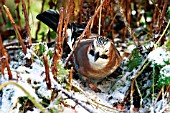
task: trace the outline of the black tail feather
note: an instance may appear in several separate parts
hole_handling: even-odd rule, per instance
[[[48,9],[50,10],[45,11],[40,14],[37,15],[36,18],[45,24],[49,27],[52,28],[56,33],[57,29],[59,20],[59,13],[56,11],[52,9]],[[87,24],[83,23],[80,24],[76,23],[72,23],[68,25],[68,28],[72,30],[73,37],[77,37],[81,35],[81,34],[84,30]],[[92,29],[92,33],[97,33],[97,30],[95,30],[96,28],[97,27],[93,26],[95,29]]]
[[[56,11],[52,9],[48,9],[50,10],[45,11],[42,13],[37,15],[36,18],[41,21],[49,27],[53,29],[55,31],[57,31],[57,28],[59,20],[59,13]]]

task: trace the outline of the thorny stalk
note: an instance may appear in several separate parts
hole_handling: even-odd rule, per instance
[[[86,32],[88,31],[91,24],[94,19],[99,12],[103,5],[105,1],[106,0],[103,0],[103,1],[98,8],[95,13],[90,19],[87,24],[83,32],[80,36],[78,41],[76,42],[74,47],[69,56],[68,56],[64,65],[64,67],[66,67],[73,54],[75,51],[75,50],[82,39],[85,35]]]
[[[69,89],[73,88],[72,87],[73,75],[73,67],[71,67],[69,77],[69,81],[68,81],[70,85]]]
[[[62,46],[64,42],[64,41],[68,34],[66,34],[67,32],[66,33],[67,27],[69,22],[70,16],[73,10],[73,0],[69,0],[69,1],[66,12],[67,12],[66,17],[64,21],[64,25],[62,37]]]
[[[61,37],[62,31],[63,20],[64,16],[64,12],[63,8],[60,9],[60,13],[59,24],[58,25],[56,37],[55,48],[54,52],[52,66],[51,64],[52,72],[55,76],[56,75],[58,74],[58,70],[57,68],[58,60],[61,58],[62,54],[62,50],[63,52],[62,47],[62,42],[60,41],[62,41]]]
[[[9,75],[9,79],[10,81],[13,77],[12,76],[12,72],[11,72],[8,60],[8,56],[6,52],[5,54],[5,50],[2,42],[1,34],[0,37],[0,49],[1,47],[0,52],[0,57],[1,57],[0,60],[1,60],[0,63],[1,71],[4,76],[4,71],[5,67],[7,67],[8,75]],[[2,58],[1,56],[2,55]]]
[[[30,0],[27,0],[28,8],[28,16],[30,13],[29,14],[30,9]]]
[[[24,0],[22,0],[22,5],[25,18],[26,26],[25,24],[26,30],[28,35],[29,47],[32,45],[31,34],[30,33],[29,20],[28,14],[26,9],[26,5]]]
[[[50,73],[48,64],[47,55],[45,53],[43,56],[45,69],[46,76],[45,80],[46,80],[47,87],[50,91],[51,89],[51,81],[49,71]]]
[[[36,32],[35,36],[37,40],[38,38],[38,33],[40,29],[40,24],[41,26],[40,21],[38,21],[38,23]],[[42,5],[41,10],[41,14],[43,12],[44,8],[45,0],[42,0],[42,4],[41,7]]]
[[[15,1],[17,14],[18,24],[20,28],[22,28],[21,23],[21,19],[20,14],[19,5],[20,1],[16,0]]]
[[[7,14],[9,19],[10,19],[12,25],[13,25],[16,35],[17,33],[18,39],[23,49],[23,53],[26,54],[27,54],[27,49],[23,41],[18,29],[17,25],[16,25],[12,16],[8,8],[6,7],[8,6],[3,5],[4,8],[6,13]]]
[[[59,24],[57,30],[56,40],[55,49],[59,50],[59,53],[62,53],[62,29],[63,25],[62,27],[63,23],[64,13],[65,10],[62,8],[60,9],[60,13]]]

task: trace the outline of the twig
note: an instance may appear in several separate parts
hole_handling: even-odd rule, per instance
[[[146,58],[142,64],[137,70],[136,74],[132,80],[131,84],[131,88],[130,97],[131,107],[133,104],[133,99],[134,87],[134,83],[136,79],[144,70],[145,68],[146,70],[146,68],[149,64],[150,63],[149,61],[146,65],[146,63],[148,60],[148,58]]]
[[[18,37],[18,39],[23,49],[24,54],[27,54],[27,50],[25,45],[20,34],[16,24],[15,23],[13,18],[8,8],[6,7],[8,6],[3,5],[4,8],[6,13],[7,14],[9,19],[10,19],[11,23],[13,26],[16,33]]]
[[[99,26],[98,33],[100,36],[101,32],[100,34],[101,28],[101,18],[102,12],[102,8],[100,9],[99,18]],[[99,1],[102,3],[102,0]]]
[[[148,58],[146,58],[143,63],[138,69],[134,78],[132,79],[132,83],[131,83],[131,94],[130,94],[130,97],[131,99],[130,100],[131,100],[131,106],[133,103],[132,102],[133,102],[133,93],[134,93],[134,82],[138,76],[138,77],[149,64],[150,62],[149,62],[144,66],[145,63],[147,62]],[[170,23],[170,19],[167,26],[166,27],[161,36],[154,46],[155,49],[157,47],[157,45],[163,36],[163,37],[167,29],[168,29]],[[159,93],[159,96],[161,93]],[[156,99],[156,102],[158,98]],[[144,66],[144,67],[143,66]],[[143,67],[143,68],[142,68]],[[140,70],[141,70],[141,71]]]
[[[156,4],[155,1],[151,0],[151,1],[154,5],[156,9],[157,9],[160,14],[161,12],[161,11]]]
[[[54,86],[57,91],[60,91],[64,94],[69,98],[73,100],[73,101],[77,103],[81,106],[86,110],[91,113],[98,113],[93,110],[89,108],[83,103],[77,99],[75,98],[77,97],[75,97],[71,94],[67,92],[67,91],[60,87],[60,89],[58,85],[54,80],[53,82]]]
[[[162,34],[158,40],[154,45],[154,49],[155,48],[157,47],[159,42],[160,42],[162,38],[165,34],[170,24],[170,20],[169,20],[167,25]],[[170,41],[165,42],[165,45],[164,43],[163,47],[169,42]]]
[[[154,78],[155,80],[155,74],[156,74],[155,70],[155,66],[153,67],[152,80],[152,104],[154,107],[154,95],[155,87],[154,86],[155,82]]]
[[[156,30],[156,33],[158,33],[161,29],[163,26],[163,22],[166,11],[168,4],[168,0],[164,0],[164,4],[162,12],[160,13],[161,15],[160,16],[160,20],[158,21],[160,21],[159,25]]]
[[[90,19],[87,24],[83,32],[80,36],[78,41],[76,42],[74,47],[70,54],[67,58],[65,63],[64,66],[65,68],[67,66],[68,62],[71,58],[73,54],[75,51],[75,50],[80,42],[81,38],[82,39],[89,28],[89,27],[96,16],[99,12],[102,7],[102,6],[105,1],[106,0],[103,0],[103,1],[98,8],[95,13]]]
[[[49,68],[46,54],[43,55],[45,69],[46,76],[45,80],[46,80],[47,87],[50,91],[51,89],[51,82],[49,72]]]
[[[164,90],[165,86],[163,85],[161,89],[162,91],[162,106],[166,105],[165,104],[165,95]]]
[[[154,103],[154,107],[156,104],[156,103],[160,97],[162,93],[162,90],[164,86],[162,86],[161,90],[160,90],[156,99]],[[169,84],[166,91],[167,93],[170,88],[170,86]]]
[[[143,100],[142,95],[140,91],[139,87],[136,80],[135,79],[135,84],[140,97],[140,108],[142,108],[142,104]]]
[[[4,43],[4,47],[13,46],[14,45],[18,45],[19,42],[10,42],[5,44]]]
[[[26,25],[25,25],[27,33],[28,33],[29,47],[32,45],[31,35],[30,32],[29,21],[28,14],[26,9],[26,5],[24,1],[25,0],[22,0],[22,5],[25,19]]]

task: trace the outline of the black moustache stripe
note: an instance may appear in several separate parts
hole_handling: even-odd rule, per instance
[[[105,54],[100,55],[102,56],[98,56],[103,59],[107,59],[109,57]],[[94,50],[90,50],[89,55],[90,53],[93,57],[94,55]]]

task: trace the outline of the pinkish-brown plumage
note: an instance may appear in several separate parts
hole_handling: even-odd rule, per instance
[[[106,77],[115,71],[122,61],[122,57],[120,55],[118,51],[111,41],[111,40],[108,39],[104,37],[97,37],[100,38],[96,40],[95,38],[87,39],[83,39],[78,46],[75,51],[74,55],[76,68],[79,73],[87,77],[88,78],[97,79],[101,79]],[[97,61],[95,58],[97,55]]]

